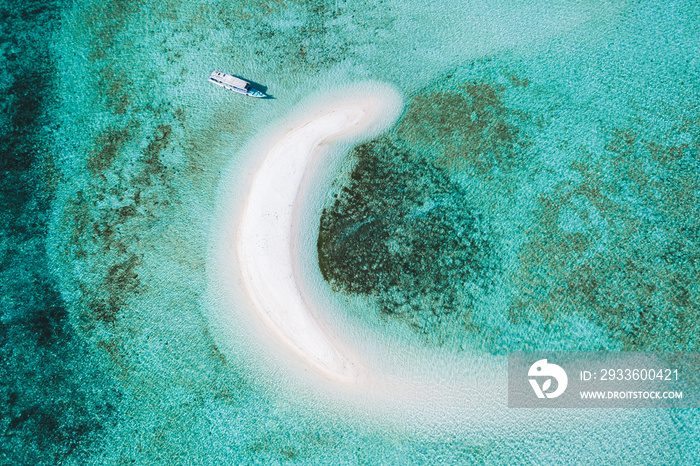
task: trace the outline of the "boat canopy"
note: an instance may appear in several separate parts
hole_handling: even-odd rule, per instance
[[[243,80],[227,74],[215,71],[211,74],[210,78],[215,80],[223,84],[227,85],[241,89],[248,90],[250,89],[250,83]]]

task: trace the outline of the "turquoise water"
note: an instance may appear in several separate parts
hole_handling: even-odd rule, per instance
[[[335,148],[304,211],[302,259],[315,298],[333,303],[327,317],[374,355],[377,365],[392,365],[399,353],[416,356],[415,374],[432,373],[448,387],[455,361],[470,361],[466,369],[490,368],[484,382],[504,380],[503,354],[518,349],[696,350],[700,307],[698,182],[700,138],[699,13],[696,3],[609,2],[291,2],[29,2],[1,4],[3,113],[2,343],[3,464],[572,464],[692,464],[700,461],[698,411],[508,411],[502,390],[467,409],[463,419],[424,407],[384,418],[343,406],[342,398],[318,397],[261,363],[214,319],[232,303],[212,282],[211,250],[221,192],[243,195],[254,164],[242,149],[253,139],[264,139],[272,123],[291,116],[305,98],[367,79],[391,83],[404,94],[405,112],[391,130],[359,146]],[[263,85],[274,100],[244,99],[205,82],[212,68],[235,72]]]

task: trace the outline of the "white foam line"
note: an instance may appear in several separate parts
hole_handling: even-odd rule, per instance
[[[322,153],[322,145],[330,141],[376,132],[382,118],[398,116],[401,99],[395,91],[380,93],[372,86],[373,95],[350,99],[344,99],[309,117],[303,118],[271,145],[253,178],[238,228],[236,241],[238,260],[245,288],[262,322],[277,340],[314,369],[329,379],[341,383],[357,383],[364,378],[365,368],[350,351],[342,345],[323,322],[321,310],[315,313],[311,308],[300,284],[294,254],[295,226],[298,197],[305,181],[305,174],[316,156]]]

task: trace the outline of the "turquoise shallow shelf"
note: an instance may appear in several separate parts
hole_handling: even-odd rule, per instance
[[[49,1],[0,4],[1,182],[0,351],[3,359],[1,464],[684,464],[700,464],[700,415],[697,410],[508,410],[506,400],[507,351],[697,351],[700,347],[700,74],[700,8],[696,2],[596,1],[283,1]],[[291,251],[305,301],[338,346],[358,355],[370,374],[363,389],[348,389],[318,378],[244,312],[252,306],[238,268],[232,239],[262,151],[284,128],[323,105],[329,106],[363,83],[390,87],[403,98],[403,110],[388,129],[364,139],[324,145],[298,196]],[[254,100],[223,90],[206,81],[213,69],[234,73],[269,97]],[[216,253],[230,245],[231,260]]]

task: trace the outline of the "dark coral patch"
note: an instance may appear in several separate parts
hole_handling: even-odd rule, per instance
[[[519,294],[511,310],[512,322],[520,322],[533,313],[543,315],[548,322],[560,315],[582,315],[603,327],[611,338],[621,342],[626,349],[657,350],[686,350],[695,348],[700,318],[700,296],[696,285],[700,280],[700,211],[698,171],[698,143],[672,142],[674,134],[650,136],[642,134],[637,127],[610,130],[604,152],[597,154],[585,153],[569,167],[579,175],[579,181],[560,182],[552,192],[539,196],[533,224],[520,254],[522,270],[517,279]],[[575,218],[580,226],[577,232],[567,231],[563,218],[566,214]],[[700,126],[685,128],[699,135]]]
[[[160,172],[165,168],[160,158],[161,154],[170,145],[172,134],[172,125],[161,124],[156,129],[155,133],[146,148],[143,152],[144,156],[144,161],[150,172],[154,174]]]
[[[456,168],[470,168],[480,175],[496,169],[504,172],[523,166],[526,149],[532,144],[520,125],[529,118],[525,113],[508,108],[502,99],[506,86],[486,81],[469,81],[455,87],[424,92],[416,96],[410,104],[399,129],[399,135],[419,148],[430,151],[437,155],[436,162],[443,166],[456,166]]]
[[[126,128],[110,128],[101,133],[96,139],[95,147],[88,160],[87,167],[92,173],[96,174],[110,168],[116,158],[118,153],[123,147],[130,137],[130,131]]]
[[[373,296],[377,299],[381,314],[400,319],[430,340],[440,339],[448,322],[461,326],[470,324],[469,306],[473,298],[467,290],[471,287],[488,289],[498,262],[488,231],[487,221],[470,207],[466,193],[441,170],[431,165],[428,160],[407,147],[383,137],[356,147],[352,154],[358,161],[352,172],[350,184],[343,189],[333,206],[323,211],[318,236],[318,257],[322,274],[334,289]]]
[[[0,328],[0,454],[2,464],[77,464],[90,462],[89,458],[100,448],[100,436],[117,415],[112,404],[119,395],[118,388],[99,364],[92,360],[95,355],[73,328],[48,250],[46,239],[56,181],[60,176],[54,169],[53,133],[58,127],[54,117],[57,87],[52,78],[58,74],[52,61],[49,41],[53,39],[66,5],[59,1],[30,1],[0,3],[0,43],[10,46],[3,51],[7,59],[2,65],[11,78],[0,83],[4,101],[0,115],[0,202],[3,207],[0,211],[0,294],[2,298]]]
[[[391,134],[357,146],[351,155],[356,161],[348,183],[340,190],[333,205],[324,210],[319,227],[318,258],[322,274],[335,290],[371,296],[376,299],[381,315],[402,320],[430,342],[459,341],[466,331],[478,331],[473,320],[476,302],[492,291],[501,267],[497,246],[487,216],[474,203],[475,196],[453,179],[453,175],[466,172],[484,180],[496,176],[516,178],[528,163],[528,149],[531,145],[531,118],[524,112],[506,105],[505,92],[528,87],[529,81],[514,76],[500,84],[486,73],[483,77],[458,80],[450,74],[440,86],[424,89],[411,100],[404,116]],[[472,75],[485,74],[472,69]]]

